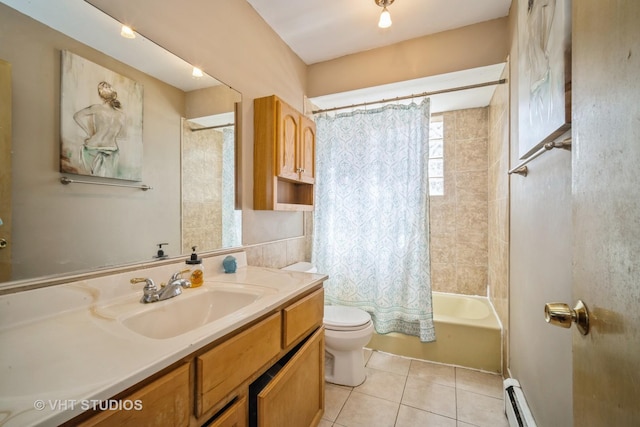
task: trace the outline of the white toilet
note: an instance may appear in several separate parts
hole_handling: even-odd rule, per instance
[[[372,336],[374,329],[370,314],[362,310],[354,307],[334,306],[324,306],[325,344],[325,380],[331,383],[348,386],[357,386],[363,383],[366,378],[364,363],[363,347],[368,343]],[[311,263],[301,262],[282,268],[285,270],[315,273],[317,269]]]

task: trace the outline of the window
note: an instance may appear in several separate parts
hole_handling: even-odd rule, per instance
[[[429,138],[429,162],[428,166],[429,182],[429,196],[440,196],[444,195],[444,151],[443,128],[443,115],[431,116]]]

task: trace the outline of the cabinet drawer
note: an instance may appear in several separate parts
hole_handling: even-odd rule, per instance
[[[228,408],[218,417],[212,422],[205,425],[208,427],[247,427],[247,414],[248,410],[246,397],[242,397]]]
[[[312,335],[282,369],[257,396],[257,418],[259,427],[284,426],[314,426],[318,424],[324,412],[324,329],[322,326]]]
[[[280,350],[281,322],[281,313],[277,313],[198,357],[197,362],[196,388],[197,392],[197,416],[201,416],[205,412],[224,399],[227,395],[279,354]]]
[[[297,340],[305,335],[316,327],[322,325],[324,309],[324,290],[320,289],[289,306],[283,310],[283,348],[286,348]]]
[[[188,426],[190,417],[190,398],[191,390],[189,378],[189,362],[147,385],[125,398],[119,400],[132,405],[141,404],[142,410],[136,410],[135,406],[130,410],[106,410],[78,425],[81,426],[157,426],[161,425],[182,426]]]

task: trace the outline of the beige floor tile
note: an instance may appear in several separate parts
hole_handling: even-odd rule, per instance
[[[456,427],[456,420],[429,412],[410,407],[405,405],[401,405],[399,411],[395,426],[396,427],[414,427],[418,426],[423,427]]]
[[[318,425],[318,427],[332,427],[333,425],[334,424],[330,421],[323,419],[322,419]]]
[[[403,375],[407,375],[410,367],[411,359],[406,358],[382,352],[374,351],[369,359],[367,363],[367,367]]]
[[[402,396],[407,376],[366,367],[367,377],[363,384],[354,388],[354,391],[400,403]]]
[[[472,424],[469,424],[458,420],[456,426],[457,427],[477,427]]]
[[[457,392],[457,406],[458,420],[464,422],[481,427],[508,427],[508,421],[504,412],[504,407],[502,399],[499,399],[458,389]]]
[[[456,368],[456,387],[460,389],[496,398],[502,399],[503,395],[503,378],[499,375],[461,368]]]
[[[325,409],[323,419],[331,421],[335,421],[340,411],[344,405],[351,392],[350,388],[342,387],[327,383],[325,386]]]
[[[365,366],[368,362],[370,357],[373,352],[373,350],[366,348],[363,349],[364,361]]]
[[[456,388],[442,385],[408,376],[402,400],[402,404],[452,418],[456,418]]]
[[[355,391],[352,392],[342,410],[338,416],[336,424],[347,427],[369,427],[373,426],[378,427],[393,427],[398,412],[399,404],[375,397],[366,395]]]
[[[417,378],[443,385],[455,387],[455,368],[452,366],[433,363],[417,360],[412,360],[410,366],[409,375]]]

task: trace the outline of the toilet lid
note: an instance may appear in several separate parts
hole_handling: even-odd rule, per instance
[[[365,311],[355,307],[335,306],[324,306],[324,317],[323,324],[329,329],[345,330],[346,329],[357,329],[362,326],[367,325],[371,320],[370,314]]]

